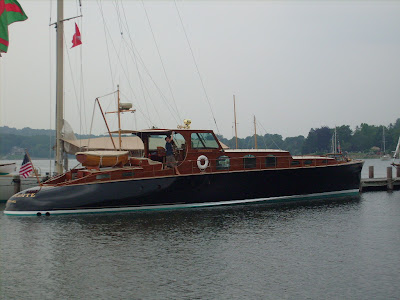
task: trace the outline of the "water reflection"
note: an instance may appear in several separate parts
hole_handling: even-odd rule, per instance
[[[16,223],[23,228],[23,233],[36,232],[39,227],[44,226],[48,229],[59,231],[86,231],[100,235],[127,234],[149,234],[164,231],[170,232],[179,231],[179,234],[192,234],[206,229],[217,232],[246,226],[250,223],[254,225],[269,219],[276,220],[290,220],[308,211],[325,211],[338,209],[343,210],[344,208],[351,209],[360,203],[361,196],[357,195],[353,197],[320,200],[308,202],[268,205],[263,203],[259,204],[226,206],[160,211],[134,212],[99,214],[67,215],[44,217],[24,217],[2,216],[7,222]],[[4,204],[0,204],[0,211],[4,210]]]
[[[314,273],[313,255],[318,255],[322,259],[327,259],[329,240],[339,233],[345,235],[350,225],[348,215],[352,214],[351,223],[357,221],[362,201],[359,196],[340,200],[273,206],[261,204],[150,212],[143,212],[97,215],[81,215],[38,217],[20,217],[0,216],[1,228],[8,228],[1,231],[1,256],[7,258],[7,263],[2,265],[3,287],[11,285],[13,289],[2,289],[4,295],[11,298],[23,295],[29,291],[33,298],[45,295],[49,298],[70,298],[77,295],[81,298],[113,298],[116,294],[123,298],[179,298],[183,295],[189,298],[218,298],[222,291],[226,297],[261,297],[267,289],[270,294],[278,296],[281,292],[281,279],[286,278],[298,283],[290,288],[297,290],[304,281],[302,272],[293,271],[296,264],[298,269],[310,268]],[[331,226],[342,223],[343,230]]]

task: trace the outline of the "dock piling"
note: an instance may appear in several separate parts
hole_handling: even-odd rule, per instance
[[[392,167],[390,166],[391,167],[387,167],[387,189],[389,190],[393,190],[393,186],[392,171]]]
[[[14,187],[14,194],[15,194],[21,191],[21,180],[19,175],[14,175],[12,180]]]
[[[369,178],[374,178],[374,166],[369,166]]]

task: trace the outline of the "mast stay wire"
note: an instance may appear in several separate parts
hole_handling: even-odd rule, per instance
[[[150,79],[159,93],[161,97],[161,98],[169,111],[170,111],[171,115],[178,124],[179,124],[179,121],[176,119],[175,114],[177,112],[172,111],[171,109],[171,105],[168,105],[168,103],[166,97],[163,93],[160,88],[156,83],[152,76],[151,75],[139,53],[135,46],[132,43],[131,47],[133,48],[129,50],[133,53],[133,55],[136,57],[135,51],[137,54],[137,58],[139,58],[138,60],[141,64],[147,75]]]
[[[98,0],[96,1],[100,11],[103,21],[103,26],[105,38],[106,45],[108,58],[109,62],[110,73],[111,75],[112,87],[116,86],[115,85],[114,82],[114,78],[112,70],[112,66],[111,62],[109,46],[108,47],[108,42],[106,34],[107,29],[105,20],[102,6],[101,1],[102,0]]]
[[[272,137],[271,135],[271,139],[273,143],[278,149],[282,150],[276,143]],[[265,133],[267,133],[267,132],[261,123],[257,120],[257,124],[261,126]],[[266,143],[264,139],[264,135],[263,138],[265,146],[266,144]]]
[[[131,37],[127,20],[125,13],[125,10],[122,3],[125,21],[125,25],[127,28],[130,44],[124,39],[123,40],[126,44],[127,45],[127,49],[130,50],[131,56],[132,54],[132,59],[138,67],[137,61],[141,64],[141,65],[143,69],[154,85],[161,97],[161,98],[169,111],[170,111],[171,115],[178,124],[179,122],[175,116],[176,112],[171,110],[171,105],[168,105],[166,97],[161,90],[151,75],[150,71],[147,69],[146,65],[141,57],[139,52],[136,48]],[[137,66],[139,77],[142,81],[143,77],[140,74],[139,69]],[[158,115],[159,115],[158,111],[155,106],[154,103],[152,103]],[[150,93],[147,91],[149,95],[150,97]],[[131,86],[130,88],[133,90]],[[138,107],[141,107],[138,105],[137,103]]]
[[[147,115],[142,111],[140,107],[137,108],[137,111],[141,113],[145,119],[149,127],[152,125],[152,126],[156,126],[157,124],[152,121],[150,117],[150,113],[148,112],[148,108],[146,104],[147,114]],[[146,97],[145,93],[147,93],[149,98],[151,98],[150,93],[146,86],[147,85],[142,85],[143,93],[143,97],[146,102]],[[160,115],[158,110],[154,103],[155,102],[151,102],[158,117],[158,120],[161,124],[164,127],[161,116]],[[126,99],[127,98],[129,97],[125,95]],[[121,93],[122,95],[122,92]]]
[[[138,60],[133,50],[131,50],[133,54],[132,59],[133,60],[136,67],[137,73],[139,80],[143,98],[147,105],[147,101],[145,92],[145,88],[149,97],[151,100],[151,96],[146,86],[144,85],[143,78],[139,69]],[[126,11],[123,2],[121,2],[122,10],[122,11],[124,18],[123,20],[125,23],[126,30],[128,34],[129,41],[131,45],[131,48],[134,49],[132,36],[131,35],[128,24],[127,18],[125,12]],[[151,102],[156,113],[162,125],[162,119],[160,116],[157,108],[153,101],[149,101]],[[127,49],[130,50],[129,48],[129,44],[124,38],[124,42],[127,43]],[[155,84],[156,88],[158,86],[153,82]],[[161,96],[163,97],[163,95],[161,92]],[[151,120],[149,121],[154,124]],[[139,52],[138,55],[140,56]]]
[[[110,52],[109,45],[107,37],[108,28],[105,19],[102,4],[102,0],[97,0],[96,2],[100,11],[103,22],[103,26],[104,34],[106,45],[108,59],[110,71],[110,75],[112,84],[112,88],[114,88],[115,87],[113,70],[112,69],[111,57]],[[110,35],[111,41],[111,43],[113,47],[115,52],[117,53],[115,46],[111,37]],[[118,55],[117,54],[118,60],[120,59]],[[109,102],[109,106],[111,105]]]
[[[139,79],[140,87],[144,101],[145,102],[148,115],[150,115],[148,111],[148,107],[145,93],[143,85],[143,79],[140,73],[139,68],[135,54],[133,57],[133,61],[135,65],[137,73]],[[132,41],[131,35],[129,30],[129,26],[127,25],[127,21],[125,11],[125,7],[124,9],[123,3],[121,3],[122,9],[123,14],[124,18],[121,23],[124,21],[125,21],[126,25],[126,29],[128,33],[128,38],[129,36],[130,41]],[[153,102],[152,103],[153,105],[155,110],[157,113],[158,115],[158,111],[156,108]],[[125,39],[124,38],[124,42],[127,43]],[[127,46],[128,50],[130,49]]]
[[[112,85],[114,89],[115,84],[114,81],[114,77],[112,69],[111,57],[109,47],[107,36],[107,33],[110,38],[111,42],[115,52],[116,53],[118,53],[114,44],[110,33],[109,32],[105,19],[101,0],[97,0],[97,4],[99,9],[100,10],[103,22],[104,34],[106,42],[109,63]],[[118,60],[121,65],[122,69],[127,77],[128,78],[129,78],[126,74],[125,68],[124,68],[119,55],[117,54],[117,56]],[[135,98],[137,98],[131,86],[130,87]],[[129,84],[130,86],[130,83],[128,79]]]
[[[161,63],[162,67],[166,80],[168,84],[169,90],[171,94],[177,115],[178,115],[179,120],[183,120],[182,119],[179,113],[179,112],[175,99],[174,94],[172,90],[169,78],[168,78],[164,63],[159,49],[158,45],[149,17],[143,0],[141,0],[142,5],[147,19],[150,30],[152,34],[153,40],[155,44]]]
[[[118,0],[114,0],[113,3],[114,7],[116,11],[118,22],[121,38],[121,49],[123,43],[126,43],[124,35],[124,31],[123,20],[121,16]],[[147,101],[144,101],[146,110],[148,115],[150,116],[148,105]],[[144,97],[144,92],[140,76],[139,74],[139,81],[141,85],[141,89]],[[128,60],[124,51],[125,66],[126,65],[128,65]],[[136,59],[133,60],[137,70],[138,70],[138,65],[137,67]],[[127,68],[127,78],[130,78],[129,73],[129,68]],[[138,98],[136,95],[134,97]],[[128,25],[127,28],[129,29]],[[139,101],[139,99],[136,100]],[[128,33],[129,35],[129,30]],[[120,55],[119,53],[118,56]]]
[[[117,52],[112,38],[110,34],[105,20],[103,11],[102,7],[100,7],[99,1],[102,2],[100,1],[102,0],[98,0],[98,4],[102,14],[104,26],[105,33],[106,39],[107,37],[107,33],[109,36],[111,41],[111,45],[113,46],[115,52]],[[126,72],[126,71],[121,61],[121,59],[118,55],[117,57],[119,62],[123,71],[124,71],[126,77],[128,78]],[[128,85],[129,85],[131,91],[136,99],[138,98],[132,87],[130,83],[130,81],[128,81]],[[141,111],[139,103],[137,103],[137,106]],[[170,106],[166,106],[168,107],[169,110],[170,108]],[[159,89],[157,85],[155,86]],[[143,61],[142,64],[144,64]],[[161,94],[163,97],[162,93]],[[172,112],[171,113],[173,116]],[[124,42],[124,39],[123,40]]]
[[[131,42],[131,46],[133,50],[128,46],[128,50],[129,48],[131,53],[132,52],[134,56],[139,58],[139,60],[138,60],[141,64],[149,77],[153,83],[160,94],[162,99],[166,103],[166,99],[160,89],[151,76],[150,73],[146,67],[139,53],[135,48],[131,38],[130,37]],[[108,29],[106,21],[104,16],[104,12],[102,6],[101,0],[97,0],[97,3],[101,13],[104,25],[104,32],[106,40],[107,40],[107,34],[111,40],[111,44],[114,49],[115,52],[117,52],[110,33]],[[136,99],[138,98],[131,85],[130,81],[128,79],[128,84],[130,89],[132,93]],[[121,59],[118,55],[118,60],[121,66],[121,67],[125,74],[125,76],[127,76],[125,68],[121,61]],[[176,120],[176,119],[170,105],[166,104],[166,105],[171,114],[172,117]],[[109,47],[107,42],[107,49],[109,58],[110,68],[111,70],[111,61]],[[145,115],[138,102],[136,104],[139,112],[140,110],[144,116]],[[137,54],[137,57],[135,53],[135,49]],[[113,74],[112,76],[112,80],[114,78]],[[123,40],[125,42],[126,42],[124,38]],[[128,42],[127,45],[129,45]]]
[[[82,136],[82,128],[84,128],[84,133],[87,133],[86,110],[86,104],[84,100],[85,99],[84,84],[83,77],[84,79],[83,70],[83,46],[82,44],[80,48],[79,46],[80,60],[80,75],[79,98],[80,106],[81,110],[79,111],[80,117],[80,133]],[[76,4],[77,10],[76,15],[79,16],[83,17],[81,0],[76,0]],[[78,21],[80,29],[83,31],[83,22]],[[84,116],[83,120],[84,124],[82,126],[82,115]]]
[[[192,49],[183,21],[177,5],[176,0],[174,0],[174,4],[182,26],[190,51],[198,74],[203,90],[213,118],[218,134],[220,134],[216,119],[205,87],[201,74]]]
[[[94,120],[94,115],[96,107],[96,101],[94,101],[93,111],[92,113],[91,124],[89,133],[88,148],[89,149],[90,149],[90,145],[92,133],[93,122]]]
[[[144,113],[143,112],[140,108],[135,109],[140,113],[142,114],[142,115],[145,119],[149,127],[157,125]],[[127,96],[123,93],[121,91],[121,95],[125,96],[123,97],[129,97]]]
[[[78,96],[74,78],[73,77],[73,73],[69,52],[70,51],[66,51],[67,55],[67,58],[70,72],[72,81],[73,89],[75,95],[75,99],[78,111],[80,116],[79,120],[80,126],[80,133],[82,132],[81,111],[81,109],[82,101],[77,100],[80,98]],[[65,36],[65,33],[64,36],[64,46],[67,47]],[[65,102],[64,100],[64,104],[65,106]],[[65,118],[65,116],[62,117]]]
[[[114,95],[118,92],[116,91],[100,96],[96,98],[99,99],[107,97],[111,95]],[[128,97],[122,92],[119,93],[125,97]],[[139,110],[138,111],[142,113],[145,118],[147,118],[145,114]],[[151,122],[149,119],[150,123],[151,123]]]

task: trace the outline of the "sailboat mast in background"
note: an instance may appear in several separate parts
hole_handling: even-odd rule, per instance
[[[254,114],[254,135],[255,145],[255,149],[258,149],[257,141],[257,137],[256,122],[256,118]]]
[[[233,95],[234,109],[234,116],[235,132],[235,137],[236,145],[236,149],[238,149],[238,145],[237,130],[236,114],[235,96],[236,95]]]
[[[63,24],[64,12],[64,5],[63,0],[57,0],[57,21],[56,25],[57,35],[56,56],[57,60],[56,67],[56,150],[55,167],[55,171],[59,174],[63,173],[63,163],[64,147],[62,139],[63,117],[64,114],[63,109],[63,71],[63,59],[64,55],[63,50],[63,34],[64,28]]]

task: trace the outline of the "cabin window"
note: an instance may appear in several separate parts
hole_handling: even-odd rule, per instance
[[[256,166],[256,157],[253,155],[247,155],[245,156],[244,156],[243,160],[244,168],[246,169],[255,168]]]
[[[220,148],[218,143],[215,139],[212,133],[192,133],[191,136],[191,144],[193,149],[216,149]]]
[[[122,173],[122,177],[133,177],[134,176],[134,172],[132,171],[128,172],[124,172]]]
[[[166,135],[151,135],[148,140],[149,142],[149,151],[152,152],[156,152],[160,148],[164,148],[165,150],[166,140],[165,142]],[[173,136],[173,146],[176,146],[177,150],[185,147],[185,140],[183,136],[179,133],[175,133]]]
[[[304,163],[306,165],[312,165],[313,161],[311,160],[305,160]]]
[[[105,179],[110,179],[110,174],[98,174],[100,175],[96,175],[96,179],[98,180]]]
[[[216,165],[216,169],[219,170],[229,170],[230,166],[230,159],[229,157],[224,155],[217,158]]]
[[[277,161],[276,157],[271,155],[272,156],[267,156],[265,160],[266,167],[276,167],[276,161]]]
[[[300,165],[300,161],[295,160],[294,159],[291,163],[292,166],[296,166]]]
[[[166,150],[165,148],[166,144],[166,135],[150,135],[148,141],[148,158],[155,161],[161,162],[165,162]],[[180,153],[184,158],[184,153],[186,153],[186,145],[184,137],[179,133],[175,133],[173,136],[172,146],[175,154]],[[178,157],[175,158],[178,159]]]
[[[326,160],[322,160],[322,164],[327,164],[327,160],[325,159]]]

